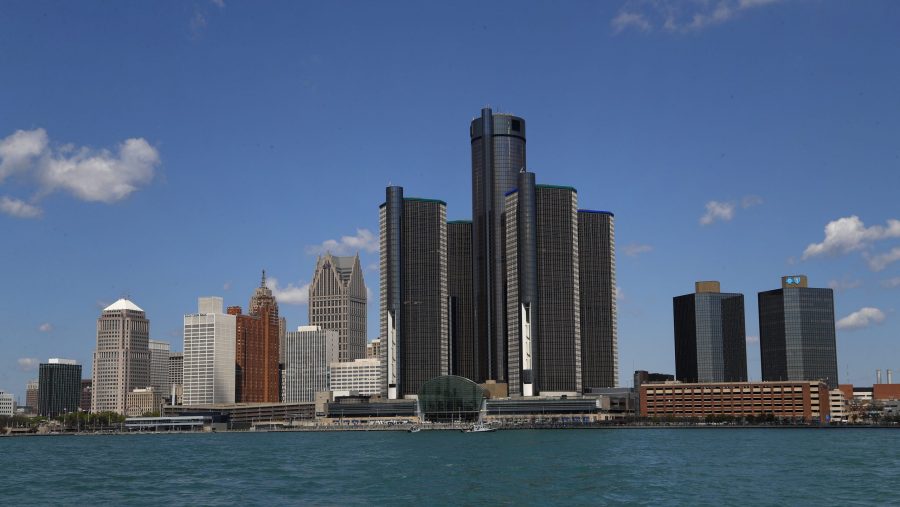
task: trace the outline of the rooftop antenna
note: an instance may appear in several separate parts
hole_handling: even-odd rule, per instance
[[[266,286],[266,273],[264,268],[262,271],[261,285],[259,286],[265,288]]]

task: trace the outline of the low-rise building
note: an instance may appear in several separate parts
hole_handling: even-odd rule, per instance
[[[10,416],[14,415],[15,411],[15,401],[13,396],[11,393],[7,393],[0,390],[0,416]]]
[[[379,393],[379,378],[381,363],[379,359],[366,358],[347,362],[331,362],[330,367],[330,390],[335,391],[349,391],[356,392],[362,395],[374,395]]]
[[[826,384],[816,381],[763,381],[765,382],[681,383],[641,385],[640,392],[641,415],[645,417],[687,419],[705,418],[709,416],[753,417],[770,415],[776,418],[813,423],[827,422],[830,415],[830,395]]]
[[[841,389],[834,389],[829,392],[830,396],[830,422],[848,422],[850,414],[849,400]]]
[[[146,387],[148,388],[136,389],[126,395],[126,415],[129,417],[137,417],[147,413],[160,412],[164,402],[164,398],[163,394],[152,387]]]

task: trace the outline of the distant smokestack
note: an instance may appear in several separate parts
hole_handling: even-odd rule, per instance
[[[876,369],[876,384],[881,384],[882,382],[882,374],[880,369]]]
[[[887,384],[892,384],[892,370],[888,369],[887,372]]]

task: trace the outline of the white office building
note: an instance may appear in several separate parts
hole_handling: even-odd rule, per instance
[[[93,356],[92,381],[92,412],[112,411],[121,414],[125,414],[127,393],[137,388],[146,388],[150,383],[149,321],[144,311],[130,300],[122,298],[105,308],[97,322],[97,347]]]
[[[338,362],[330,364],[330,391],[349,391],[364,395],[374,395],[379,393],[379,379],[381,363],[380,359],[358,359],[351,362]]]
[[[296,332],[287,332],[285,338],[285,360],[283,380],[283,399],[284,403],[309,402],[315,402],[315,392],[330,390],[330,365],[339,361],[339,335],[337,331],[323,329],[318,326],[300,326]]]
[[[150,360],[150,381],[149,386],[153,388],[156,392],[166,393],[168,390],[168,366],[170,351],[170,344],[166,342],[154,340],[149,340]]]
[[[14,415],[15,411],[15,402],[14,398],[12,394],[0,391],[0,416],[10,416]]]
[[[183,405],[195,405],[229,403],[235,403],[236,316],[223,313],[223,299],[219,297],[198,298],[198,313],[184,315],[183,389]]]

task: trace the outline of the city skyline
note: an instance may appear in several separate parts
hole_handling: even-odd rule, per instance
[[[682,34],[626,22],[618,5],[592,7],[593,22],[576,20],[576,9],[548,13],[537,8],[511,14],[517,23],[475,22],[442,7],[430,7],[447,21],[439,30],[426,23],[412,35],[424,39],[420,50],[367,25],[369,19],[398,24],[368,7],[345,13],[347,25],[329,36],[313,22],[335,12],[294,8],[266,19],[271,29],[243,53],[242,6],[203,7],[208,22],[198,34],[189,29],[190,14],[139,6],[109,14],[112,34],[86,36],[61,54],[55,38],[25,47],[50,29],[63,35],[97,25],[90,8],[60,6],[38,25],[42,10],[26,5],[8,7],[20,26],[3,22],[11,52],[9,93],[0,98],[0,141],[5,148],[30,135],[42,155],[21,170],[4,150],[0,170],[1,223],[9,246],[0,256],[5,290],[0,312],[0,388],[24,400],[25,385],[47,357],[73,357],[89,372],[98,312],[124,294],[132,295],[152,321],[150,337],[182,349],[182,319],[205,293],[240,302],[258,284],[257,270],[267,268],[289,329],[306,323],[305,289],[319,254],[352,255],[359,251],[370,294],[367,311],[370,341],[378,328],[378,225],[375,211],[387,183],[403,186],[407,194],[447,200],[447,220],[471,219],[469,122],[489,103],[528,120],[528,167],[546,184],[570,184],[582,191],[579,207],[612,210],[616,215],[620,385],[629,385],[633,369],[674,372],[670,300],[695,280],[715,279],[746,297],[774,288],[780,276],[805,272],[816,287],[834,287],[840,381],[871,384],[875,368],[900,370],[896,300],[900,290],[899,225],[894,193],[900,182],[894,133],[900,128],[894,115],[899,78],[888,63],[899,36],[888,25],[889,3],[859,7],[775,2]],[[103,181],[112,194],[54,177],[52,161],[86,162],[91,154],[136,171],[128,181]],[[461,40],[486,29],[521,41],[529,57],[461,59],[476,44]],[[259,217],[276,238],[270,250],[235,241],[226,224],[249,225],[248,217]],[[748,377],[760,379],[758,310],[746,304]],[[42,61],[70,77],[71,89],[32,90],[43,74],[26,62]],[[239,194],[256,171],[275,186],[259,190],[263,198],[226,201],[212,196]],[[409,132],[412,142],[400,141],[391,125],[402,125],[414,111],[430,111],[427,129]],[[160,33],[172,35],[164,43],[182,57],[147,59],[141,47]],[[222,47],[239,54],[234,69],[258,71],[261,81],[218,66]],[[151,241],[115,243],[106,239],[124,229],[142,231]],[[405,50],[418,70],[413,79],[389,54]],[[88,89],[98,73],[119,91],[109,94]],[[701,61],[695,54],[712,43],[728,49]],[[125,30],[136,16],[144,17],[154,30]],[[344,197],[336,214],[333,194],[317,189],[340,187]],[[62,147],[69,143],[94,150],[80,158]],[[786,48],[789,58],[768,60],[774,48]],[[355,32],[348,44],[332,44],[334,37]],[[509,85],[513,79],[533,81],[528,90]],[[451,64],[426,63],[433,51]],[[364,76],[366,85],[348,86],[344,81]],[[845,30],[870,37],[835,38]],[[765,28],[768,40],[748,45]],[[249,99],[233,95],[243,87],[252,91]],[[280,49],[253,61],[266,46]],[[157,75],[169,76],[176,86],[162,85]],[[486,78],[476,84],[465,81],[478,72]],[[109,61],[125,61],[123,70],[108,67]],[[489,5],[488,18],[505,10]],[[210,187],[209,195],[184,191]],[[26,170],[42,175],[34,184]]]

